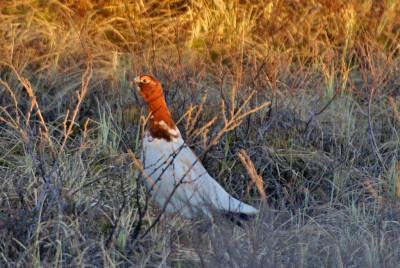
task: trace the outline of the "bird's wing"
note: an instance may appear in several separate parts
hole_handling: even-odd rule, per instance
[[[200,161],[189,147],[184,142],[180,135],[170,142],[158,139],[145,139],[143,146],[144,152],[146,155],[144,160],[146,172],[153,181],[149,183],[150,187],[157,192],[156,198],[161,204],[168,201],[174,210],[183,209],[189,209],[192,211],[187,211],[187,215],[202,213],[209,214],[209,209],[250,214],[256,214],[258,210],[232,197],[223,189],[221,185],[210,176]]]
[[[253,214],[258,212],[258,210],[236,199],[227,193],[219,183],[215,179],[210,176],[200,161],[191,149],[185,145],[176,156],[174,163],[176,177],[175,178],[175,183],[180,185],[176,194],[183,198],[182,201],[188,200],[191,206],[197,207],[204,211],[207,207],[216,210],[221,210],[233,212],[237,212],[249,214]]]

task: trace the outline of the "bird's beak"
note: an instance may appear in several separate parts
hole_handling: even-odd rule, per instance
[[[134,78],[133,81],[134,84],[140,84],[140,76],[138,76]]]
[[[137,90],[141,91],[140,90],[140,82],[141,84],[140,80],[140,76],[135,77],[130,83],[131,88],[132,87],[136,86]]]

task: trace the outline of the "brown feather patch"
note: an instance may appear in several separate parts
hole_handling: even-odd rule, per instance
[[[172,134],[170,130],[175,130],[175,125],[172,119],[169,111],[167,107],[161,85],[158,79],[148,75],[144,75],[139,77],[140,82],[138,83],[139,89],[140,87],[139,93],[146,103],[147,103],[148,109],[151,114],[150,118],[149,129],[150,135],[154,138],[160,139],[164,139],[167,141],[171,141],[176,135]]]

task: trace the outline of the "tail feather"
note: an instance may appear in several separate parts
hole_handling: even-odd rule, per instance
[[[252,217],[253,216],[245,213],[226,212],[225,214],[224,212],[224,216],[229,219],[229,220],[237,225],[242,228],[244,228],[243,221],[248,222]]]
[[[254,207],[244,203],[234,198],[230,198],[230,206],[228,210],[230,212],[236,213],[251,214],[256,214],[259,212],[258,209],[254,208]]]

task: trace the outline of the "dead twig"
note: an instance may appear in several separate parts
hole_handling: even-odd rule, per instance
[[[248,155],[244,149],[241,149],[237,154],[239,158],[245,167],[251,179],[251,180],[247,185],[246,190],[247,194],[248,194],[252,185],[255,184],[260,195],[263,203],[265,203],[267,198],[266,194],[264,190],[263,179],[260,175],[258,175],[253,163]]]
[[[395,101],[393,97],[391,96],[389,96],[388,99],[389,99],[389,103],[390,103],[393,109],[395,116],[396,117],[399,124],[400,124],[400,113],[398,109]]]

